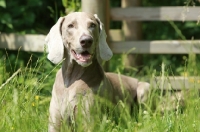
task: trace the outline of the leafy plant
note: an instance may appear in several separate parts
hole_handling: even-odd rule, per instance
[[[59,13],[64,9],[62,6],[61,1],[53,1],[53,0],[46,2],[48,1],[34,0],[27,0],[9,1],[1,0],[0,3],[0,17],[1,15],[0,24],[0,30],[1,32],[12,33],[16,32],[17,33],[23,33],[21,34],[29,33],[33,34],[38,33],[46,33],[46,29],[47,30],[53,25],[55,21],[54,20],[56,16],[60,15]],[[52,19],[51,17],[53,16],[48,15],[52,13],[47,7],[51,7],[51,9],[55,10],[54,15]],[[60,9],[58,10],[55,9]]]
[[[69,14],[71,12],[80,11],[81,7],[81,0],[62,0],[62,3],[65,8],[65,14]]]

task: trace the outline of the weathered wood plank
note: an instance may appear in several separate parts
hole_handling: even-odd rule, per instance
[[[113,52],[116,53],[130,53],[147,54],[182,54],[193,53],[200,54],[200,40],[194,40],[188,41],[190,40],[185,41],[169,40],[165,40],[161,41],[134,41],[116,42],[111,42],[110,46]]]
[[[44,50],[45,39],[45,35],[25,35],[9,34],[0,34],[0,48],[12,50],[18,50],[21,46],[21,50],[25,51],[38,52],[43,52]]]
[[[196,88],[199,89],[200,87],[200,77],[191,77],[177,76],[173,77],[171,76],[169,77],[163,77],[165,78],[160,77],[152,78],[151,83],[151,87],[155,89],[172,90],[180,90]]]
[[[175,21],[195,21],[199,20],[200,11],[199,13],[200,7],[196,6],[197,7],[183,7],[177,6],[175,7],[142,7],[124,8],[112,8],[110,13],[112,18],[110,19],[120,21],[118,20],[135,21],[166,21],[170,20]]]

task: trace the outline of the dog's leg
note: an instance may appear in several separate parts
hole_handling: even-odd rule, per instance
[[[139,104],[144,103],[145,103],[148,97],[149,92],[150,88],[150,84],[146,82],[140,82],[138,83],[137,92],[137,99]]]
[[[58,132],[60,131],[61,121],[61,117],[60,112],[57,101],[57,98],[53,95],[50,103],[50,107],[49,112],[50,112],[49,119],[48,132]]]

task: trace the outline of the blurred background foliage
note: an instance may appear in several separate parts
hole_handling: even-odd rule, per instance
[[[38,0],[22,0],[12,1],[4,0],[0,0],[0,14],[1,18],[0,25],[0,31],[3,32],[10,33],[31,34],[36,34],[40,33],[45,34],[49,31],[50,27],[56,22],[59,17],[74,11],[80,11],[81,7],[81,1],[79,0],[50,0],[46,1]]]
[[[47,34],[49,30],[59,17],[74,11],[81,11],[81,0],[50,0],[46,1],[38,0],[20,0],[14,1],[4,0],[0,0],[0,32],[3,33],[33,34]],[[167,40],[200,39],[200,28],[198,23],[196,21],[192,22],[142,22],[143,36],[143,40]],[[163,54],[154,55],[146,54],[143,58],[143,70],[138,73],[134,67],[132,72],[127,74],[135,76],[142,76],[150,73],[154,71],[160,71],[161,64],[164,62],[169,71],[169,75],[181,75],[189,71],[192,75],[196,74],[193,68],[186,70],[189,65],[196,66],[200,57],[194,54],[192,59],[187,54],[181,55],[161,55]],[[35,53],[12,51],[1,49],[0,52],[0,68],[4,68],[6,72],[10,73],[14,72],[17,68],[21,67],[25,67],[30,60],[31,59],[30,67],[34,67],[37,61],[41,61],[43,65],[43,71],[38,72],[38,74],[47,73],[54,67],[46,58],[43,53]],[[186,1],[178,0],[173,1],[163,0],[164,1],[156,0],[149,1],[147,0],[142,0],[142,5],[151,7],[162,6],[192,6],[199,5],[199,2],[190,0]],[[110,71],[119,72],[124,72],[123,55],[115,55],[111,61],[110,65]],[[119,22],[111,22],[110,28],[115,29],[120,29],[123,23]],[[121,7],[121,0],[110,0],[111,7]],[[0,80],[3,80],[7,77],[4,75],[3,79],[0,78]],[[176,29],[177,29],[181,32],[179,34]],[[11,67],[17,67],[15,69]]]

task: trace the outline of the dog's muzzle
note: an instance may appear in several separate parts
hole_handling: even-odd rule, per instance
[[[75,60],[83,63],[87,63],[91,61],[93,57],[94,56],[87,51],[84,51],[80,53],[78,53],[74,50],[71,50],[72,55],[74,56]]]

